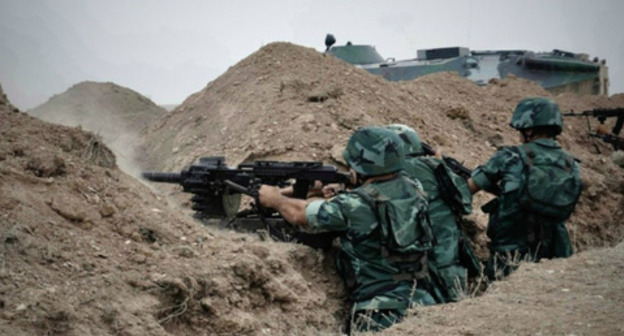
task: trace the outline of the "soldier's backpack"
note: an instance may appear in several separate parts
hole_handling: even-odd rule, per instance
[[[579,176],[573,173],[574,163],[574,158],[570,155],[563,152],[557,157],[542,155],[536,156],[529,143],[516,147],[524,163],[524,172],[525,182],[518,202],[530,213],[557,221],[566,221],[572,213],[582,191],[582,182]]]
[[[392,262],[410,262],[412,255],[420,255],[431,248],[434,239],[428,213],[428,203],[425,195],[419,183],[406,177],[400,177],[413,186],[416,192],[413,197],[402,199],[390,199],[378,191],[373,184],[367,184],[353,191],[361,197],[375,212],[378,220],[382,254]],[[403,211],[410,208],[409,212]]]

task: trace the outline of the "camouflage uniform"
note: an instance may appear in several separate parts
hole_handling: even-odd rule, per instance
[[[454,301],[459,301],[466,290],[467,284],[467,269],[460,264],[459,249],[460,232],[457,215],[453,212],[451,207],[442,197],[434,170],[440,164],[445,165],[444,160],[433,157],[422,157],[424,154],[418,133],[410,127],[398,124],[385,126],[389,129],[394,131],[404,142],[407,154],[405,168],[407,175],[419,181],[428,197],[430,218],[436,243],[428,255],[428,263],[432,285],[432,294],[438,303],[444,303]],[[472,209],[470,205],[472,198],[465,180],[451,173],[457,179],[456,187],[464,190],[463,194],[468,197],[466,209],[462,209],[465,214],[470,213]]]
[[[479,189],[488,190],[495,185],[499,185],[501,192],[497,199],[485,205],[482,209],[490,215],[487,233],[491,241],[489,245],[490,257],[486,266],[486,275],[492,280],[505,276],[516,269],[520,260],[532,260],[537,261],[541,258],[566,257],[572,255],[572,247],[564,221],[549,220],[543,217],[536,219],[528,212],[520,201],[526,186],[525,170],[526,164],[522,153],[529,149],[536,160],[558,164],[566,158],[571,158],[555,140],[541,138],[523,145],[500,148],[486,164],[474,170],[472,176],[473,181]],[[552,126],[561,131],[562,120],[556,104],[542,98],[524,99],[516,109],[510,125],[520,131],[538,126]],[[538,220],[541,225],[541,235],[536,242],[532,241],[530,228],[533,220]],[[580,182],[580,171],[577,163],[571,160],[571,172]],[[549,186],[545,185],[542,190],[548,190]],[[548,112],[549,107],[554,110]]]
[[[392,179],[368,183],[350,192],[340,194],[331,200],[314,201],[306,206],[306,215],[309,229],[313,232],[340,232],[340,251],[336,261],[338,271],[344,280],[352,302],[351,320],[359,331],[374,331],[383,329],[401,320],[411,305],[430,305],[436,303],[424,287],[425,283],[419,280],[426,278],[426,251],[431,248],[431,233],[421,234],[422,228],[415,224],[417,209],[426,208],[426,200],[418,183],[402,174]],[[380,175],[401,170],[403,166],[403,151],[401,143],[393,132],[371,127],[358,130],[351,138],[343,155],[352,168],[359,173],[369,175]],[[389,225],[379,215],[375,206],[368,198],[368,194],[376,194],[392,203],[394,211]],[[399,240],[399,245],[410,250],[405,261],[388,252],[384,236],[391,224],[390,233],[397,233],[391,238]],[[410,244],[403,244],[405,238]]]
[[[450,206],[442,199],[438,187],[438,183],[434,175],[434,167],[440,164],[444,164],[442,159],[430,158],[407,158],[405,172],[411,177],[416,178],[422,183],[424,191],[428,194],[429,208],[429,214],[436,243],[428,255],[428,263],[432,280],[435,285],[435,298],[438,303],[443,303],[460,300],[465,293],[467,285],[467,269],[459,263],[459,247],[460,233],[457,218]],[[468,188],[466,183],[461,187]]]

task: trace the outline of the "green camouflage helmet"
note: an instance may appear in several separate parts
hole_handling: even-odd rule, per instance
[[[401,124],[393,124],[385,126],[385,128],[395,132],[403,142],[405,149],[406,155],[418,155],[423,154],[423,151],[420,138],[418,134],[415,130],[408,126]]]
[[[510,126],[518,130],[530,129],[531,128],[543,126],[551,126],[557,130],[556,134],[560,134],[563,127],[563,123],[560,110],[557,104],[552,100],[545,98],[535,97],[537,98],[526,98],[519,102],[514,112],[510,122]]]
[[[403,143],[397,134],[387,129],[371,126],[368,126],[357,129],[350,138],[346,147],[343,153],[343,157],[350,167],[360,174],[368,176],[373,176],[385,174],[397,171],[404,168],[404,161],[405,151]]]

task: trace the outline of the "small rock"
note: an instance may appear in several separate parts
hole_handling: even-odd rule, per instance
[[[107,204],[102,206],[99,211],[101,216],[104,218],[106,218],[110,217],[115,213],[115,209],[110,205]]]
[[[446,111],[446,116],[452,119],[461,119],[463,120],[470,119],[470,116],[468,111],[465,107],[461,106],[457,106],[459,107],[454,107]]]
[[[191,247],[187,246],[180,246],[173,249],[176,251],[178,255],[179,256],[185,258],[191,258],[196,256],[197,255],[195,251]]]
[[[619,150],[612,153],[611,159],[615,164],[623,168],[624,168],[624,151]]]
[[[49,205],[53,210],[61,216],[73,222],[81,222],[85,221],[86,217],[86,213],[80,209],[76,204],[71,203],[67,200],[62,198],[53,199]]]

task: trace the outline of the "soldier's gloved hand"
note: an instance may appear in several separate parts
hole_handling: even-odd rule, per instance
[[[273,186],[265,185],[263,184],[258,191],[258,200],[261,206],[268,208],[275,208],[279,201],[281,197],[285,197],[281,193],[280,188]]]

